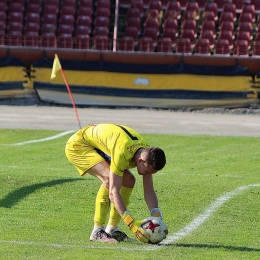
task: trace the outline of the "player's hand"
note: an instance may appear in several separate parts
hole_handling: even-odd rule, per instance
[[[134,234],[138,240],[144,243],[148,243],[150,242],[150,238],[149,234],[145,232],[141,226],[142,225],[148,222],[148,220],[147,219],[140,221],[142,220],[134,220],[128,211],[126,211],[123,216],[123,219],[125,223]]]
[[[161,218],[162,220],[162,212],[158,209],[160,208],[153,208],[151,211],[151,216]]]

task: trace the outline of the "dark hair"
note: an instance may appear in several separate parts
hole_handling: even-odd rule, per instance
[[[165,154],[163,150],[157,147],[150,147],[146,149],[145,149],[147,153],[147,158],[146,158],[148,165],[152,165],[155,170],[160,170],[165,166],[166,162],[166,158]]]

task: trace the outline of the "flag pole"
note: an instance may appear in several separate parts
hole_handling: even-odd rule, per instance
[[[51,79],[55,78],[58,71],[61,71],[63,79],[67,88],[67,90],[69,94],[73,107],[75,112],[77,121],[78,121],[79,127],[81,130],[81,125],[77,110],[73,96],[71,91],[67,80],[64,72],[62,68],[58,57],[56,53],[55,56],[51,75]]]

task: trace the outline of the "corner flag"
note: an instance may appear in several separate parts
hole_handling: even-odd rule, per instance
[[[63,78],[67,88],[68,92],[69,93],[72,104],[73,105],[77,120],[79,124],[79,128],[81,128],[81,124],[80,121],[76,107],[73,96],[72,95],[71,91],[69,86],[64,72],[62,68],[58,57],[56,53],[55,55],[51,76],[51,79],[53,79],[55,78],[58,71],[61,71]]]
[[[58,57],[56,53],[55,56],[55,58],[54,59],[52,71],[51,75],[51,79],[54,79],[56,76],[57,72],[61,70],[61,65]]]

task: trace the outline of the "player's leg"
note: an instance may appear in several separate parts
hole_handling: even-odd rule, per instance
[[[110,216],[107,227],[106,228],[106,232],[119,241],[125,241],[130,239],[127,236],[124,232],[118,230],[118,224],[121,219],[121,217],[115,208],[113,203],[112,202],[110,212]],[[135,178],[132,173],[128,170],[125,170],[123,177],[122,186],[120,190],[120,193],[125,204],[127,208],[130,202],[130,197],[135,184]]]
[[[94,227],[90,237],[90,240],[94,241],[111,242],[117,242],[116,240],[112,238],[105,232],[104,227],[109,210],[110,206],[109,191],[108,186],[109,188],[109,172],[110,170],[109,165],[106,161],[102,161],[88,170],[87,173],[94,176],[99,179],[102,183],[98,191],[96,198],[95,206],[94,223]]]

